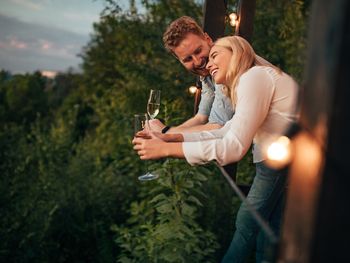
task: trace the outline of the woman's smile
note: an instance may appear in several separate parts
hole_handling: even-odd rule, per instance
[[[211,74],[214,79],[215,75],[218,71],[218,69],[213,69],[215,70],[211,70],[210,74]]]
[[[229,66],[230,59],[226,59],[231,57],[232,53],[229,49],[219,46],[215,45],[211,48],[209,56],[209,61],[207,65],[207,69],[209,70],[210,74],[214,80],[216,84],[225,84],[226,80],[226,74],[228,70]]]

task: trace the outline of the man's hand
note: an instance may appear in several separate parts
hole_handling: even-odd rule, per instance
[[[150,128],[152,131],[152,132],[156,132],[161,133],[162,130],[165,126],[160,120],[156,119],[151,119],[153,120],[149,120],[149,124]]]

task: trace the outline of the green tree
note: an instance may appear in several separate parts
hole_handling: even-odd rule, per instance
[[[47,95],[45,91],[46,83],[44,79],[39,72],[33,74],[21,75],[15,75],[8,79],[9,80],[2,81],[1,88],[3,96],[3,106],[7,113],[2,115],[2,122],[10,122],[23,123],[27,124],[34,121],[37,115],[46,115],[47,109]]]
[[[257,3],[252,44],[256,52],[279,67],[293,76],[296,80],[301,81],[304,67],[306,43],[306,32],[309,13],[310,1],[300,0],[295,0],[291,1],[287,0],[279,1],[276,0],[272,1],[258,0]]]

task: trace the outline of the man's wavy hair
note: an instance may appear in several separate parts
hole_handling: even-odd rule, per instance
[[[187,34],[191,33],[201,37],[204,37],[204,33],[202,29],[197,23],[195,20],[190,17],[186,16],[183,16],[173,21],[167,28],[163,35],[163,40],[164,46],[168,52],[175,54],[174,53],[173,49],[174,50],[186,36]]]

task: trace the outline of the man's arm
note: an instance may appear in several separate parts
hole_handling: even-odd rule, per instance
[[[177,126],[172,128],[174,130],[178,128],[179,129],[188,128],[193,126],[202,125],[208,122],[208,116],[206,115],[197,113],[195,116],[189,119],[180,125]]]
[[[220,87],[218,97],[216,96],[215,87],[211,80],[207,79],[202,81],[202,87],[201,98],[200,103],[198,109],[198,113],[193,117],[186,121],[182,124],[177,126],[172,127],[165,132],[167,133],[190,132],[196,132],[208,130],[218,129],[222,127],[226,121],[228,121],[232,116],[232,108],[229,98],[223,97],[228,100],[228,106],[223,104],[222,99],[223,95]],[[151,120],[150,125],[152,130],[157,132],[161,132],[166,126],[158,120]],[[215,106],[213,110],[212,112],[212,106]],[[229,117],[225,117],[228,113]]]
[[[168,131],[167,133],[189,132],[196,132],[208,130],[218,129],[222,127],[220,124],[215,123],[211,123],[205,122],[203,123],[197,122],[194,120],[197,115],[196,116],[190,119],[181,125],[175,127],[171,127]]]
[[[207,130],[217,129],[223,127],[219,124],[215,123],[208,123],[208,116],[200,114],[196,114],[195,116],[186,121],[180,125],[172,127],[166,132],[168,133],[189,132],[195,132]],[[150,121],[150,126],[151,130],[157,132],[161,132],[164,127],[165,129],[165,125],[158,120],[156,119]]]

